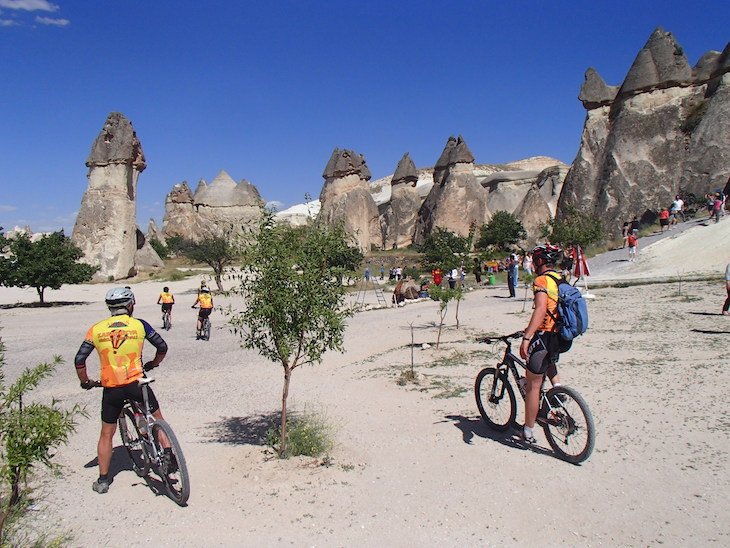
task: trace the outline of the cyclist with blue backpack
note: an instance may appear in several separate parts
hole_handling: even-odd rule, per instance
[[[527,392],[525,399],[525,421],[521,439],[527,443],[535,443],[533,429],[538,415],[540,392],[545,374],[547,374],[554,386],[561,384],[556,365],[560,351],[566,351],[570,345],[563,342],[559,334],[560,326],[558,321],[558,285],[562,277],[556,268],[563,256],[562,250],[556,246],[545,244],[533,248],[532,255],[536,277],[533,282],[534,302],[533,313],[524,333],[520,348],[520,354],[526,363]]]

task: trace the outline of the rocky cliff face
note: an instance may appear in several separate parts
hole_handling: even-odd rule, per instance
[[[91,151],[86,161],[88,186],[83,198],[73,231],[72,240],[84,253],[86,262],[101,267],[95,276],[97,280],[122,279],[136,274],[135,255],[137,249],[136,194],[138,178],[146,166],[141,144],[130,122],[123,114],[114,112],[108,116],[100,133],[92,145]]]
[[[320,196],[321,208],[318,217],[328,224],[344,223],[345,229],[353,238],[362,252],[369,252],[372,246],[380,247],[382,240],[378,209],[372,196],[367,182],[372,176],[363,156],[351,150],[342,150],[335,148],[326,166],[323,175],[325,181]]]
[[[463,236],[468,235],[472,225],[480,226],[489,220],[490,214],[487,205],[487,191],[478,183],[474,173],[474,157],[462,137],[457,138],[450,137],[439,159],[434,167],[433,185],[420,210],[413,241],[420,245],[435,227],[439,227]]]
[[[224,236],[234,237],[257,229],[263,210],[263,201],[256,187],[244,179],[238,185],[225,171],[221,171],[209,185],[202,179],[193,194],[186,182],[175,185],[166,198],[163,232],[166,237],[178,235],[197,242],[215,236]]]
[[[645,222],[653,220],[661,207],[669,206],[675,194],[680,193],[688,201],[718,187],[725,187],[730,171],[730,44],[721,52],[708,52],[692,69],[672,34],[656,29],[637,56],[621,86],[607,86],[595,70],[589,69],[579,97],[588,111],[578,154],[566,177],[558,206],[558,215],[564,215],[572,207],[601,219],[609,233],[616,236],[623,222],[638,214]]]

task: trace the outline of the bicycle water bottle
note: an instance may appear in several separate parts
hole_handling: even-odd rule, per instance
[[[137,426],[139,431],[141,435],[146,436],[147,434],[147,423],[142,414],[140,413],[135,413],[134,415]]]
[[[527,389],[527,379],[523,377],[518,380],[518,386],[519,390],[523,397],[526,397]]]

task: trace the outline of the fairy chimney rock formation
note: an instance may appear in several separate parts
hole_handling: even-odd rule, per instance
[[[608,102],[595,77],[587,75],[580,97],[587,112],[579,151],[565,179],[558,203],[557,217],[564,217],[572,208],[601,220],[609,235],[618,235],[622,222],[636,215],[644,222],[653,222],[661,207],[668,207],[676,194],[700,196],[712,189],[724,187],[730,173],[730,44],[726,45],[722,53],[711,51],[702,56],[693,70],[672,34],[657,28],[637,55],[615,99]]]
[[[618,90],[618,86],[608,86],[598,72],[594,68],[589,68],[585,74],[585,80],[579,94],[579,98],[586,109],[591,109],[610,104],[616,97]]]
[[[362,252],[370,252],[372,245],[381,246],[381,232],[378,209],[369,189],[368,181],[372,176],[362,155],[350,150],[335,148],[325,168],[323,175],[325,181],[320,194],[321,209],[318,217],[328,224],[343,222],[346,231],[352,237]]]
[[[108,116],[100,133],[92,145],[90,154],[86,162],[88,186],[83,198],[73,231],[72,240],[83,251],[86,262],[100,267],[95,276],[97,280],[113,280],[125,278],[136,274],[135,255],[137,250],[136,191],[139,174],[145,169],[146,163],[140,142],[129,120],[121,113],[113,112]]]
[[[657,28],[652,34],[646,44],[637,55],[619,91],[619,95],[626,95],[648,90],[690,84],[692,77],[692,71],[685,55],[672,34],[665,31],[661,28]]]
[[[415,165],[409,154],[405,153],[399,162],[391,181],[391,198],[383,217],[384,248],[389,249],[406,247],[412,245],[418,214],[422,201],[418,191],[415,187],[418,180],[418,173]]]
[[[488,192],[478,183],[474,173],[474,158],[463,138],[459,135],[458,139],[450,136],[442,153],[434,168],[434,184],[420,209],[414,239],[414,243],[421,244],[434,228],[439,227],[462,236],[467,236],[472,226],[480,226],[489,220],[490,214],[487,205]]]
[[[236,183],[228,173],[222,170],[209,184],[201,178],[193,194],[186,182],[176,185],[168,195],[166,202],[163,233],[167,236],[178,235],[190,240],[197,241],[216,236],[233,238],[257,228],[263,211],[263,201],[256,187],[246,180]]]

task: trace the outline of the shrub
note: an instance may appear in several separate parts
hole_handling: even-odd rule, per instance
[[[150,245],[157,253],[160,258],[164,260],[169,257],[169,251],[167,247],[155,237],[151,237],[149,240]]]
[[[287,435],[287,441],[285,451],[280,456],[286,458],[300,456],[319,457],[330,451],[334,444],[332,438],[331,427],[323,416],[312,413],[290,416]],[[281,446],[281,427],[272,427],[266,432],[265,443],[278,453]]]

